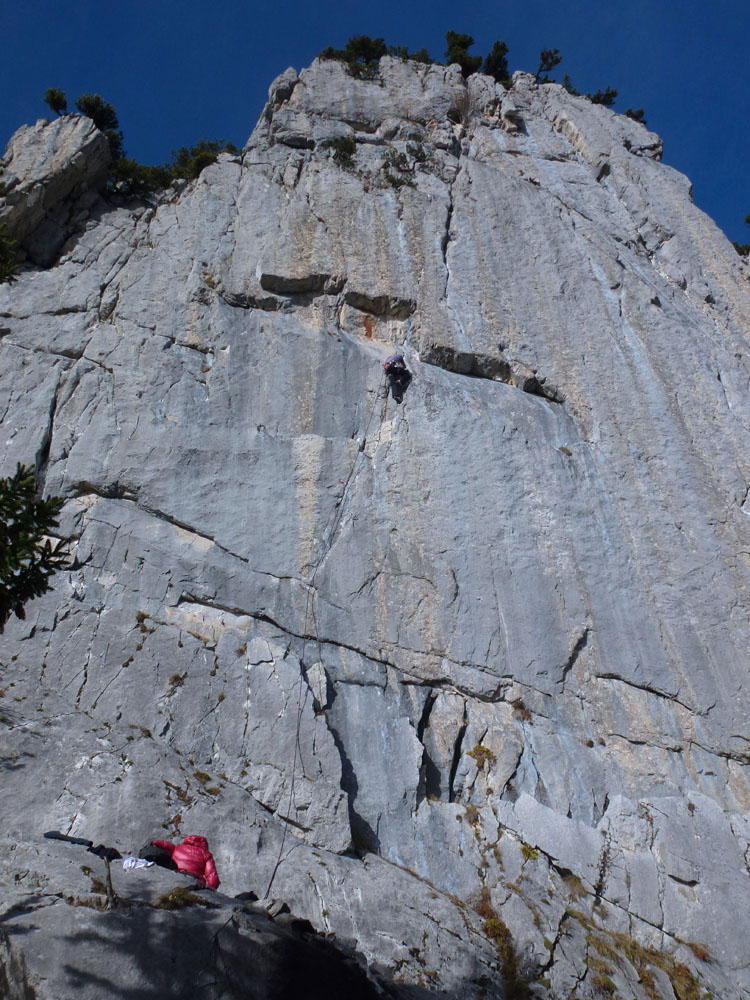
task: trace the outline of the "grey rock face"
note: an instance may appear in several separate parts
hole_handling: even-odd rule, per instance
[[[97,199],[97,193],[104,185],[111,157],[107,139],[87,117],[67,115],[52,122],[41,119],[33,126],[24,126],[13,135],[0,162],[0,225],[5,225],[9,233],[23,248],[32,262],[44,266],[51,264],[67,236],[84,223]]]
[[[0,287],[2,469],[36,456],[47,492],[65,496],[63,531],[72,538],[70,569],[6,631],[2,657],[7,883],[54,885],[57,874],[33,854],[38,830],[56,827],[133,848],[160,830],[209,836],[225,889],[276,896],[320,930],[356,940],[363,955],[396,978],[458,998],[502,994],[516,974],[499,928],[511,931],[518,974],[555,996],[750,996],[746,912],[750,903],[747,662],[748,636],[748,270],[723,235],[690,201],[688,180],[659,162],[661,141],[638,123],[517,73],[509,91],[488,78],[384,59],[378,81],[355,80],[333,61],[282,74],[240,159],[224,155],[196,181],[148,206],[111,207],[73,241],[51,270],[25,272],[13,288]],[[401,407],[385,397],[380,363],[397,344],[415,375]],[[354,139],[351,161],[327,140]],[[14,967],[26,959],[22,937],[11,942]]]

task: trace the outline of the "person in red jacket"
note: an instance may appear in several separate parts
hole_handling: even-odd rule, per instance
[[[183,843],[175,845],[168,841],[158,840],[151,841],[153,845],[164,849],[170,854],[180,872],[193,876],[201,880],[209,889],[216,890],[220,884],[213,857],[210,851],[205,837],[197,835],[192,835],[184,838]]]

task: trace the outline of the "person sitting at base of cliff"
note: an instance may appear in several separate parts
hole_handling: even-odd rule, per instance
[[[213,857],[210,851],[205,837],[197,835],[192,835],[184,838],[183,843],[174,845],[170,842],[161,840],[153,840],[152,844],[167,851],[176,865],[178,871],[196,877],[209,889],[216,890],[220,884]]]
[[[405,392],[412,378],[412,374],[408,371],[403,357],[399,352],[388,357],[383,366],[385,372],[389,380],[390,388],[393,398],[397,404],[401,403]]]

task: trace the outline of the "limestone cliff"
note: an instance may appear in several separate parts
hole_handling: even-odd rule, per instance
[[[377,80],[357,80],[329,60],[279,77],[247,146],[146,205],[90,192],[84,216],[65,208],[65,244],[25,231],[36,251],[14,286],[0,287],[2,472],[35,457],[46,492],[65,496],[63,531],[72,538],[70,569],[3,636],[2,879],[11,908],[0,914],[4,976],[41,999],[67,997],[73,980],[37,958],[56,926],[73,927],[67,877],[38,837],[51,826],[133,850],[161,830],[209,837],[227,893],[270,890],[320,931],[349,939],[385,980],[413,984],[424,995],[475,998],[533,995],[683,999],[750,997],[750,785],[749,598],[750,370],[748,269],[716,226],[692,204],[688,180],[660,162],[661,141],[640,124],[520,73],[507,91],[488,77],[383,58]],[[51,129],[76,129],[68,157],[79,180],[99,154],[80,118],[36,127],[30,178],[46,176],[43,150]],[[402,407],[385,398],[381,362],[397,344],[415,375]],[[93,981],[79,981],[77,996],[121,995],[102,951]],[[29,160],[23,133],[14,138],[3,163]],[[127,983],[129,951],[119,942],[117,984]]]

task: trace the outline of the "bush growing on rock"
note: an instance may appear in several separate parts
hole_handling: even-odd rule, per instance
[[[507,44],[502,41],[495,41],[491,50],[485,59],[483,69],[484,73],[491,76],[498,82],[504,85],[510,83],[510,74],[506,57],[509,50]]]
[[[321,144],[321,149],[333,149],[333,159],[339,166],[345,169],[354,169],[354,157],[356,150],[356,141],[350,136],[341,136],[325,140]]]
[[[750,243],[741,244],[737,241],[733,241],[733,245],[737,252],[740,256],[747,257],[750,253]],[[744,221],[746,225],[750,225],[750,214],[747,214]]]
[[[618,94],[618,92],[615,88],[607,87],[604,91],[598,90],[593,94],[588,94],[586,95],[592,103],[602,105],[611,108],[614,104]]]
[[[65,553],[61,551],[63,544],[60,540],[53,546],[47,536],[58,526],[58,515],[64,502],[60,497],[42,499],[37,496],[34,469],[19,464],[14,476],[0,479],[0,634],[12,613],[21,619],[25,618],[24,604],[50,589],[49,579],[64,563]]]
[[[562,59],[558,49],[543,49],[540,53],[540,63],[535,76],[535,83],[547,83],[551,82],[547,74],[558,65],[561,63]]]
[[[461,67],[462,75],[466,78],[470,75],[479,71],[482,65],[482,57],[469,55],[468,49],[474,45],[474,39],[471,35],[448,30],[445,37],[447,46],[445,54],[448,66],[455,63]]]
[[[65,93],[61,89],[55,88],[48,88],[45,93],[44,101],[50,108],[54,112],[60,115],[67,111],[67,101]]]
[[[319,58],[344,62],[350,75],[364,79],[372,79],[377,76],[380,57],[388,54],[388,49],[382,37],[372,39],[366,35],[360,35],[349,39],[345,48],[337,50],[330,46],[320,52]]]
[[[16,241],[9,236],[6,226],[0,226],[0,284],[7,282],[12,284],[16,279],[15,274],[17,269],[16,254]]]
[[[80,96],[75,102],[76,107],[81,114],[91,119],[97,128],[105,134],[108,140],[113,161],[124,157],[123,141],[124,137],[119,125],[119,121],[114,107],[103,99],[100,95],[87,93]]]
[[[640,108],[636,110],[629,108],[625,110],[625,115],[633,120],[638,122],[646,126],[647,124],[644,115],[644,109]]]
[[[162,165],[151,166],[142,164],[133,159],[123,158],[115,161],[111,169],[111,175],[113,182],[121,184],[124,193],[140,196],[164,189],[177,179],[191,180],[197,178],[205,167],[215,162],[221,152],[237,155],[240,151],[233,143],[222,140],[202,139],[192,146],[182,147],[173,151],[170,161]]]

